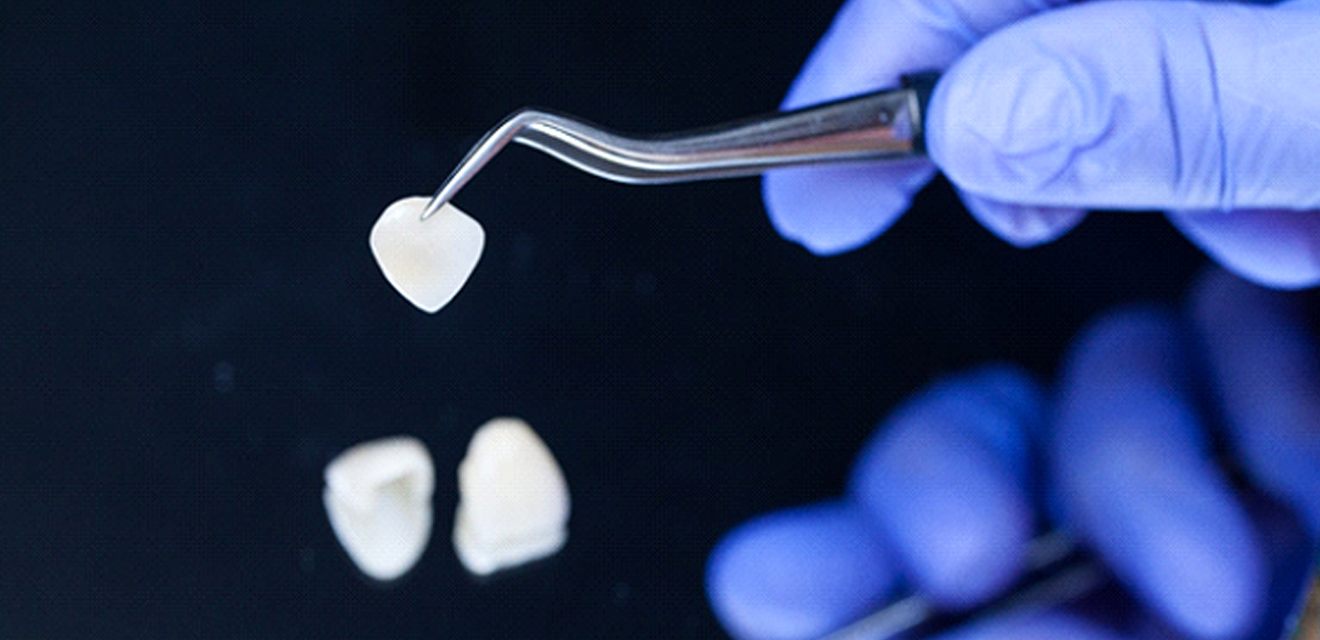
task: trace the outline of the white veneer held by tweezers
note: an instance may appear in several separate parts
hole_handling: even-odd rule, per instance
[[[451,204],[447,204],[423,223],[421,214],[429,199],[423,197],[411,197],[396,201],[385,210],[371,230],[369,244],[380,268],[391,285],[407,300],[425,312],[434,313],[449,303],[464,285],[474,269],[483,251],[485,236],[484,231],[478,222]]]
[[[425,446],[414,437],[400,436],[361,443],[341,453],[326,466],[323,499],[333,531],[350,558],[363,574],[378,581],[388,581],[402,576],[416,564],[429,542],[433,518],[432,497],[435,483],[434,464]]]
[[[560,468],[546,445],[524,421],[513,418],[499,418],[490,421],[476,431],[458,471],[460,498],[452,541],[460,560],[471,573],[485,575],[555,554],[566,542],[570,503],[567,485]]]

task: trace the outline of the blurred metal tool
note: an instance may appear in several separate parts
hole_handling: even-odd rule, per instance
[[[892,640],[898,638],[923,638],[951,629],[974,619],[1015,611],[1042,610],[1066,604],[1090,593],[1107,583],[1109,578],[1099,564],[1084,553],[1064,534],[1056,532],[1043,535],[1033,540],[1028,550],[1024,575],[1006,595],[972,611],[957,613],[943,612],[920,595],[907,596],[828,635],[825,640]]]
[[[1111,578],[1095,560],[1082,551],[1065,534],[1054,532],[1037,537],[1029,547],[1024,576],[1003,596],[971,611],[950,613],[939,609],[920,595],[912,595],[892,603],[826,636],[824,640],[895,640],[899,638],[925,638],[975,620],[1013,612],[1041,611],[1075,602],[1109,584]],[[1284,628],[1281,640],[1320,640],[1320,552],[1317,552],[1306,586]]]
[[[775,168],[821,163],[905,158],[924,154],[923,121],[925,107],[938,76],[930,72],[905,77],[901,88],[880,91],[789,112],[776,113],[689,132],[643,137],[628,136],[608,131],[566,115],[528,109],[515,112],[487,133],[472,149],[437,190],[421,216],[425,220],[440,209],[511,141],[537,149],[581,170],[609,180],[632,184],[661,184],[753,175]]]

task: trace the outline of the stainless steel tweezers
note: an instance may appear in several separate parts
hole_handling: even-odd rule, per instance
[[[901,88],[880,91],[796,110],[756,117],[693,131],[642,137],[615,133],[570,116],[527,108],[511,114],[483,136],[437,190],[421,216],[424,220],[440,209],[511,141],[532,147],[581,170],[606,179],[629,184],[661,184],[754,175],[771,169],[821,163],[878,160],[910,157],[923,154],[923,112],[938,75],[927,72],[905,77]]]

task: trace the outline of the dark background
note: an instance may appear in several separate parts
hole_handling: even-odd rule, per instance
[[[861,251],[822,261],[776,236],[764,216],[755,179],[645,189],[602,182],[520,148],[503,155],[458,199],[488,230],[486,256],[461,296],[436,317],[414,310],[380,277],[366,235],[381,209],[400,196],[429,193],[484,129],[525,103],[555,107],[627,130],[679,129],[772,109],[837,6],[831,2],[677,0],[663,3],[472,0],[391,4],[292,2],[237,6],[84,2],[0,4],[0,513],[0,635],[7,637],[263,638],[692,637],[719,633],[702,594],[703,559],[723,531],[756,513],[837,493],[853,453],[888,407],[934,376],[991,358],[1014,358],[1045,376],[1085,317],[1115,302],[1140,298],[1174,300],[1202,259],[1156,216],[1096,216],[1059,244],[1023,253],[1000,243],[970,220],[942,181],[889,234]],[[464,574],[450,548],[456,467],[472,430],[487,419],[505,413],[527,418],[565,467],[575,501],[569,546],[556,558],[482,584]],[[438,467],[436,532],[417,570],[393,588],[379,589],[359,577],[331,534],[320,500],[322,466],[348,444],[392,433],[413,433],[428,443]]]

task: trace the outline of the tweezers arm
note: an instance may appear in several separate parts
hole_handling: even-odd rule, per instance
[[[676,134],[657,139],[657,151],[666,152],[662,157],[690,169],[695,167],[716,172],[719,176],[758,173],[770,168],[827,162],[885,159],[923,154],[923,114],[937,74],[920,74],[906,77],[902,88],[874,92],[792,111],[735,122],[701,131]]]
[[[620,134],[562,114],[526,109],[513,113],[484,136],[442,184],[421,216],[424,220],[438,210],[504,147],[513,142],[532,147],[586,172],[610,180],[632,184],[659,184],[753,175],[775,168],[832,162],[865,161],[908,157],[923,154],[923,112],[937,75],[921,74],[905,78],[902,88],[871,93],[792,111],[742,120],[695,131],[646,137]]]
[[[904,88],[877,92],[788,112],[742,120],[695,131],[644,138],[625,136],[561,117],[551,117],[530,125],[512,140],[544,152],[578,168],[607,179],[634,184],[656,184],[753,175],[775,168],[821,163],[891,159],[922,154],[922,110],[934,77],[913,78]]]

